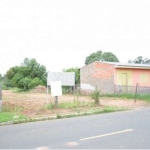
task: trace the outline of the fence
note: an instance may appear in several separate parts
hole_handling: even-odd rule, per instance
[[[129,93],[134,94],[136,91],[137,89],[137,93],[140,94],[150,94],[150,87],[147,87],[141,86],[137,84],[136,86],[129,86],[119,85],[115,85],[115,93]]]

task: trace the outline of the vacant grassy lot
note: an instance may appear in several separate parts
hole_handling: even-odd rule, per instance
[[[148,102],[138,100],[135,104],[133,99],[123,99],[111,97],[100,97],[100,103],[99,105],[95,105],[93,100],[92,100],[90,96],[86,96],[72,95],[67,94],[60,97],[59,98],[59,103],[57,108],[54,107],[54,97],[50,97],[52,96],[45,94],[47,93],[20,93],[14,92],[11,90],[4,90],[2,91],[3,97],[3,104],[2,111],[0,114],[0,122],[2,122],[15,119],[15,117],[24,118],[28,117],[29,118],[41,117],[46,116],[56,116],[68,114],[79,113],[89,112],[93,112],[95,111],[104,113],[108,112],[121,110],[126,109],[131,109],[150,106]]]

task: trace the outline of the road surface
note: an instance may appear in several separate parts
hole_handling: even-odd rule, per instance
[[[67,149],[85,149],[89,148],[92,149],[96,148],[101,149],[143,149],[147,148],[150,149],[150,108],[146,108],[144,109],[140,109],[121,112],[110,113],[108,114],[103,114],[88,116],[65,119],[52,120],[37,122],[21,124],[14,125],[0,126],[0,149],[60,149],[64,148]]]

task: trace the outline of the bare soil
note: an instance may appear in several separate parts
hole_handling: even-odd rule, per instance
[[[48,95],[45,93],[16,93],[9,90],[4,90],[2,91],[3,97],[3,107],[7,112],[8,110],[15,111],[20,110],[23,114],[29,117],[49,116],[50,115],[52,116],[58,114],[65,114],[77,112],[77,109],[60,109],[62,108],[48,109],[47,110],[46,105],[50,103],[54,103],[54,96],[53,98],[50,94]],[[94,110],[95,109],[100,107],[102,108],[106,106],[116,106],[122,108],[130,109],[141,108],[145,107],[150,106],[150,104],[146,102],[137,100],[135,104],[133,99],[124,99],[100,97],[100,104],[101,105],[92,107]],[[59,97],[59,103],[64,102],[70,102],[75,100],[87,102],[93,102],[93,100],[88,96],[76,96],[67,94]],[[83,111],[88,109],[91,108],[90,106],[85,106],[87,107],[79,107],[80,111]]]

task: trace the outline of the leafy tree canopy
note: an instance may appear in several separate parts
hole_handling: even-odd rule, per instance
[[[138,57],[132,61],[133,60],[129,60],[128,63],[139,64],[146,64],[150,65],[150,59],[146,58],[144,58],[141,56]]]
[[[110,62],[119,62],[118,58],[112,53],[110,52],[105,52],[103,53],[102,51],[98,51],[94,53],[93,53],[86,57],[85,63],[86,65],[91,63],[95,61]]]
[[[31,59],[25,58],[23,62],[20,66],[16,66],[11,68],[6,72],[6,76],[9,81],[11,82],[11,86],[16,87],[27,90],[28,89],[33,88],[38,85],[46,85],[46,78],[42,75],[46,73],[46,67],[42,65],[39,64],[36,60],[37,59]]]

